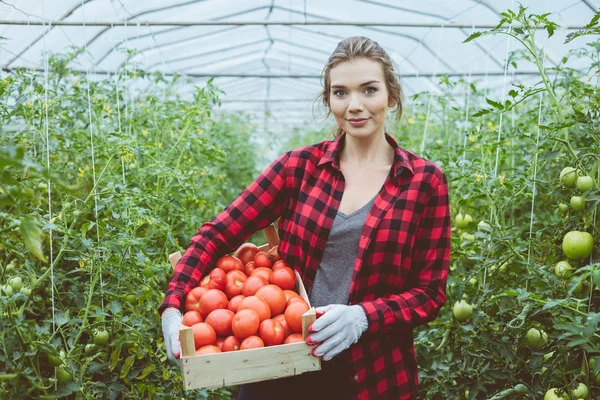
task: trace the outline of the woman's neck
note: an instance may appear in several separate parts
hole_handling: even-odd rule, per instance
[[[340,159],[340,163],[352,164],[358,166],[381,165],[392,165],[394,158],[394,149],[387,141],[384,134],[376,135],[366,138],[358,139],[346,133],[344,140],[344,146],[341,152]]]

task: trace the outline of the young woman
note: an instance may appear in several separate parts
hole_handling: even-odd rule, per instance
[[[402,112],[402,93],[393,62],[378,43],[364,37],[351,37],[340,42],[325,66],[322,99],[338,124],[336,139],[289,151],[279,157],[231,204],[212,221],[204,223],[176,267],[160,310],[166,347],[170,358],[179,356],[178,330],[185,296],[214,265],[218,258],[233,251],[252,234],[277,220],[280,239],[278,250],[281,258],[300,273],[312,304],[320,316],[312,325],[307,344],[317,344],[312,353],[323,358],[322,370],[294,377],[243,385],[237,399],[288,399],[292,398],[329,399],[416,399],[418,380],[412,328],[435,319],[445,300],[445,288],[450,256],[450,225],[447,182],[443,171],[433,163],[401,148],[385,129],[386,115],[391,108],[399,119]]]

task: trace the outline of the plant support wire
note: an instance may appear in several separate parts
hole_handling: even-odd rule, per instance
[[[279,21],[275,20],[271,21],[141,21],[134,23],[123,21],[62,21],[31,21],[29,25],[36,26],[42,26],[50,24],[54,26],[83,26],[124,27],[155,26],[265,26],[269,25],[290,26],[298,25],[311,26],[380,26],[410,28],[451,28],[467,29],[472,28],[472,24],[450,23],[417,23],[395,22],[369,21],[342,21],[338,20],[318,21]],[[28,25],[28,21],[21,20],[0,20],[0,25]],[[496,24],[476,24],[475,29],[494,29],[498,27]],[[584,29],[586,25],[570,25],[563,27],[568,30],[575,30]],[[540,26],[535,29],[545,29],[545,27]]]

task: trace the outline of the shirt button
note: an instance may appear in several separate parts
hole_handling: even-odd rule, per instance
[[[355,375],[354,378],[354,380],[358,380],[358,375]]]

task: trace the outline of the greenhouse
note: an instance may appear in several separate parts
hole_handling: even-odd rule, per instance
[[[383,0],[280,1],[184,0],[0,0],[0,399],[58,398],[157,399],[353,398],[360,399],[600,399],[600,231],[597,216],[600,200],[600,0],[399,1]]]

